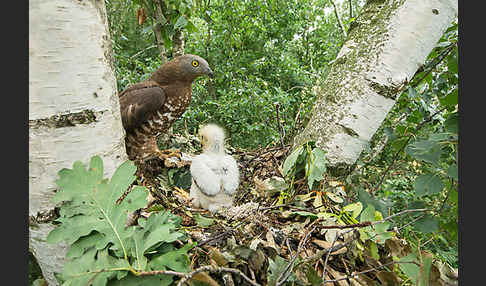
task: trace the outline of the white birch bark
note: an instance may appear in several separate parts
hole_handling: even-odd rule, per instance
[[[425,62],[426,58],[446,30],[457,16],[458,5],[457,0],[379,0],[367,2],[359,16],[348,32],[348,36],[336,58],[326,79],[315,84],[316,100],[310,120],[303,132],[294,138],[294,147],[313,139],[319,147],[327,151],[328,165],[339,172],[347,172],[357,159],[385,118],[400,94],[399,88],[413,77],[418,68]]]
[[[57,173],[63,168],[72,168],[73,161],[80,160],[87,164],[92,156],[99,155],[103,157],[105,176],[111,176],[117,166],[127,159],[124,143],[124,133],[120,117],[118,98],[111,51],[111,45],[104,1],[96,0],[29,0],[29,216],[34,223],[29,224],[29,247],[35,256],[49,285],[58,285],[52,272],[60,272],[67,248],[64,244],[52,245],[45,243],[46,236],[53,227],[51,223],[35,223],[43,213],[47,213],[54,208],[51,198],[56,187]]]

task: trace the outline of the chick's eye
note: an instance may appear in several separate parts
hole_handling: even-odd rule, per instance
[[[192,66],[195,67],[199,66],[199,62],[197,60],[193,60],[192,62]]]

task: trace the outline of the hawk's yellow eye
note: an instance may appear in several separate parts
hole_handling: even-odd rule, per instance
[[[192,62],[192,66],[195,67],[196,67],[200,64],[199,63],[197,60],[193,60]]]

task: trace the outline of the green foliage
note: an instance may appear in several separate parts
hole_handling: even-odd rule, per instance
[[[306,273],[306,277],[311,284],[313,286],[323,285],[322,284],[322,279],[314,268],[308,265]]]
[[[391,223],[386,221],[384,222],[378,223],[372,226],[368,226],[364,228],[360,229],[360,237],[364,243],[368,238],[375,243],[384,244],[386,240],[392,237],[392,233],[388,231]],[[373,222],[382,220],[383,218],[382,213],[375,210],[374,206],[368,205],[361,214],[360,218],[360,222],[364,222],[369,221]]]
[[[283,175],[292,179],[292,182],[297,174],[303,170],[305,171],[305,177],[307,178],[309,189],[313,189],[315,187],[314,183],[321,181],[326,170],[326,162],[325,151],[315,146],[315,142],[307,142],[295,149],[285,160],[283,166]]]
[[[197,225],[201,226],[202,227],[207,227],[213,224],[214,223],[214,219],[208,218],[199,214],[195,214],[197,215],[194,215],[194,219]]]
[[[304,126],[315,96],[310,90],[316,80],[326,75],[329,63],[336,55],[342,40],[334,15],[327,12],[328,1],[285,1],[281,0],[265,1],[195,1],[179,0],[170,2],[167,13],[174,13],[163,26],[164,40],[169,49],[172,43],[167,43],[174,30],[180,27],[184,29],[186,38],[185,52],[200,55],[207,59],[215,73],[214,80],[200,79],[193,86],[193,98],[190,106],[181,119],[175,122],[174,131],[181,132],[187,127],[192,134],[200,124],[207,122],[219,123],[227,128],[233,146],[248,148],[268,145],[279,140],[278,125],[276,118],[275,102],[280,104],[279,117],[287,142]],[[136,82],[147,78],[161,64],[152,29],[156,22],[152,14],[153,7],[146,7],[147,1],[106,1],[115,60],[115,70],[119,91]],[[147,20],[140,27],[137,22],[136,11],[142,6],[149,12]],[[300,109],[300,114],[296,123],[296,115]]]
[[[414,263],[400,263],[399,266],[400,270],[413,282],[413,285],[422,286],[430,285],[429,282],[436,282],[434,281],[430,281],[430,277],[432,262],[432,255],[423,255],[419,256],[415,253],[412,252],[406,256],[402,257],[398,262],[416,262]]]
[[[64,285],[86,285],[88,281],[94,285],[160,285],[169,285],[172,281],[172,277],[167,275],[134,277],[143,271],[171,269],[175,271],[186,272],[190,270],[187,252],[194,245],[188,244],[177,250],[172,244],[175,240],[184,239],[185,235],[177,231],[182,219],[168,212],[153,213],[146,219],[139,219],[136,226],[126,226],[127,215],[132,212],[146,205],[147,190],[143,187],[135,186],[119,204],[116,203],[135,179],[134,173],[136,168],[130,160],[118,167],[110,180],[103,178],[103,164],[100,157],[96,156],[91,159],[88,169],[83,163],[76,161],[71,169],[62,169],[59,173],[60,178],[56,182],[60,189],[53,198],[54,203],[62,203],[57,227],[48,234],[47,241],[53,243],[64,241],[71,246],[67,254],[68,262],[64,265],[60,278]]]

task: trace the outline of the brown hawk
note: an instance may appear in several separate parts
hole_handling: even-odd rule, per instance
[[[172,125],[184,112],[190,104],[192,92],[192,83],[198,76],[207,75],[213,78],[213,73],[206,60],[196,55],[187,54],[175,58],[163,65],[153,73],[148,80],[132,85],[119,94],[121,115],[123,126],[126,131],[125,143],[129,160],[142,161],[155,157],[167,158],[165,152],[160,150],[157,145],[157,137],[167,132]]]

